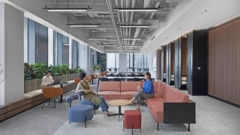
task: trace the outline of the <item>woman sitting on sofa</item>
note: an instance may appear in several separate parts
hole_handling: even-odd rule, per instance
[[[76,90],[77,92],[81,92],[82,90],[84,98],[84,99],[88,100],[97,106],[100,106],[102,110],[107,116],[112,114],[112,113],[108,111],[109,106],[107,104],[104,98],[105,97],[100,96],[93,92],[92,93],[92,89],[87,80],[86,73],[81,73],[80,76],[81,81],[78,84]]]
[[[151,78],[151,74],[148,72],[146,72],[145,75],[146,82],[145,80],[143,88],[140,88],[140,86],[138,86],[138,92],[134,94],[134,96],[131,100],[132,103],[136,98],[137,100],[137,109],[140,110],[140,105],[142,101],[143,100],[149,98],[153,98],[154,96],[154,86]]]

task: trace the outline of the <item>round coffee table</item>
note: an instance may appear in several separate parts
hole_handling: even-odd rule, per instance
[[[114,106],[118,106],[119,110],[117,114],[108,115],[111,116],[119,115],[118,121],[119,119],[120,121],[120,115],[124,115],[125,114],[121,113],[121,106],[123,106],[128,105],[133,103],[129,100],[121,99],[118,99],[114,100],[108,101],[108,104]]]

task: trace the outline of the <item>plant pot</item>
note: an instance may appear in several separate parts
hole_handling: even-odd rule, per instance
[[[31,80],[28,80],[24,81],[24,93],[27,93],[31,91]]]
[[[37,89],[41,89],[41,87],[42,79],[36,79],[37,83]]]
[[[65,82],[66,80],[66,75],[62,75],[62,82]]]
[[[37,81],[38,80],[35,79],[31,80],[31,91],[37,90]]]

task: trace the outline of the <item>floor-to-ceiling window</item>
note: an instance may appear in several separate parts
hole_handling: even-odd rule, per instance
[[[78,42],[77,42],[74,40],[72,40],[72,67],[78,67],[78,58],[79,56],[78,51],[79,53],[78,48]]]
[[[126,71],[133,72],[131,71],[138,72],[148,71],[148,54],[142,53],[127,53],[127,68],[128,70]]]

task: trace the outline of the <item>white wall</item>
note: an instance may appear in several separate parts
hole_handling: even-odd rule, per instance
[[[127,54],[123,53],[122,53],[120,54],[119,55],[119,71],[126,72],[127,72]]]
[[[0,3],[0,105],[5,105],[5,83],[3,81],[5,77],[5,72],[4,74],[5,68],[4,64],[5,58],[5,44],[4,46],[5,42],[4,40],[5,38],[5,29],[4,24],[5,20],[4,15],[4,4],[2,3]]]
[[[1,96],[1,106],[18,100],[23,99],[24,89],[24,35],[24,13],[6,4],[0,5],[2,6],[0,9],[4,9],[4,21],[0,21],[0,27],[4,27],[4,29],[1,29],[1,33],[0,35],[1,39],[0,50],[5,52],[5,54],[1,52],[0,62],[4,66],[5,70],[3,74],[5,78],[4,84],[0,86],[1,91],[1,95],[4,93],[5,97],[5,101],[3,101]],[[5,26],[1,24],[4,22]]]
[[[151,77],[154,78],[156,78],[156,73],[157,72],[153,71],[153,66],[152,68],[153,64],[153,57],[156,57],[156,51],[155,50],[150,52],[149,53],[148,61],[149,67],[149,72],[151,73]]]

